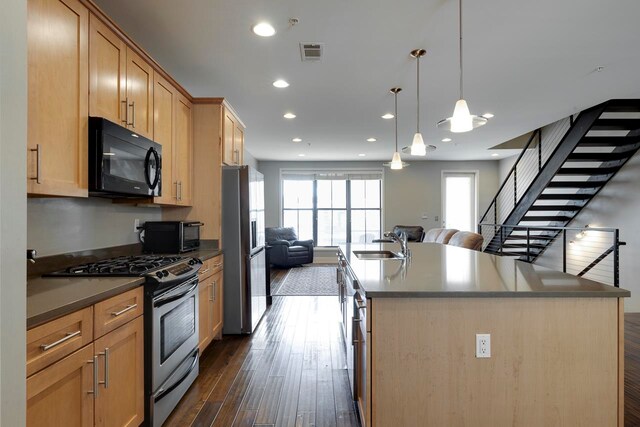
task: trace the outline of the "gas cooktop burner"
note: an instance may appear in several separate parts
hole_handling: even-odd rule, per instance
[[[177,262],[185,258],[176,256],[140,255],[138,256],[126,256],[108,259],[96,262],[74,266],[51,274],[53,275],[64,276],[141,276],[148,272]]]

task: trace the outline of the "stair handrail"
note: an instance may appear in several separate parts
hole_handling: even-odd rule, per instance
[[[494,208],[497,216],[497,200],[512,174],[514,173],[520,161],[525,154],[536,137],[538,137],[538,143],[540,148],[541,140],[541,129],[539,128],[532,132],[532,133],[524,147],[518,157],[505,177],[503,181],[496,194],[488,206],[479,223],[485,225],[484,222],[485,218],[489,213],[492,206],[496,205]]]
[[[612,233],[612,242],[611,246],[606,248],[601,254],[579,272],[575,274],[580,277],[585,275],[604,260],[608,256],[613,254],[613,262],[612,266],[613,272],[612,283],[614,287],[619,287],[620,278],[619,275],[619,247],[627,244],[620,240],[620,233],[618,228],[608,227],[587,227],[539,226],[482,223],[481,226],[497,229],[502,236],[503,229],[507,229],[511,232],[516,231],[526,231],[526,236],[520,240],[526,240],[526,251],[527,255],[520,258],[520,260],[531,263],[535,263],[535,259],[531,260],[530,249],[530,241],[535,239],[536,236],[529,233],[532,231],[548,231],[553,232],[553,239],[562,238],[562,251],[563,255],[562,264],[562,271],[567,273],[567,243],[573,243],[567,241],[567,232],[583,232],[587,230],[593,232]],[[504,252],[501,245],[500,255],[508,255],[508,253]]]

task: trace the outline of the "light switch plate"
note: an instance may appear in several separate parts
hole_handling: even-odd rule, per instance
[[[139,232],[140,222],[140,220],[136,218],[135,220],[134,218],[134,227],[133,231],[136,233]]]
[[[491,358],[491,338],[490,334],[476,334],[476,358]]]

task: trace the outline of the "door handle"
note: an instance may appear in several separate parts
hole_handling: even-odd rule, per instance
[[[35,180],[37,184],[41,184],[40,176],[41,172],[41,146],[40,144],[36,144],[36,148],[34,149],[30,149],[31,152],[35,152],[36,154],[36,176],[29,179],[34,180]]]
[[[93,365],[93,390],[86,392],[89,394],[93,394],[95,400],[98,396],[98,357],[99,356],[95,355],[92,360],[88,360],[87,363],[92,363]]]
[[[72,333],[67,333],[64,337],[50,344],[44,344],[40,346],[41,350],[43,351],[47,351],[52,348],[61,344],[81,334],[81,331],[77,331]]]
[[[209,301],[214,301],[215,297],[214,295],[215,289],[214,291],[215,285],[215,280],[211,286],[209,298]]]
[[[129,104],[129,108],[130,106],[132,110],[132,121],[127,125],[131,125],[135,130],[135,124],[136,120],[135,119],[135,101],[133,101]],[[126,115],[128,116],[128,114]],[[127,118],[128,121],[128,117]]]
[[[111,312],[111,314],[113,317],[117,317],[127,312],[136,308],[137,306],[137,304],[132,304],[119,311],[115,312]]]
[[[104,381],[100,381],[97,383],[102,384],[103,384],[105,389],[108,388],[109,382],[109,356],[110,350],[108,347],[104,349],[104,352],[100,352],[98,356],[104,356],[105,360],[104,371]]]
[[[121,103],[124,108],[124,116],[123,114],[124,119],[121,119],[121,122],[124,123],[125,127],[128,123],[128,109],[127,104],[128,106],[128,98],[125,98],[127,99],[121,101]]]

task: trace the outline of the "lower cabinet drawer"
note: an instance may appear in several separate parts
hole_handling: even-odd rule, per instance
[[[137,317],[143,314],[144,305],[143,296],[143,286],[137,288],[95,304],[94,339],[96,339]]]
[[[93,341],[93,310],[91,306],[31,329],[27,331],[27,361],[26,370],[28,377],[41,370]]]
[[[201,281],[208,278],[215,273],[221,270],[223,266],[223,261],[222,254],[213,258],[208,259],[203,261],[203,265],[199,271],[199,280]]]

